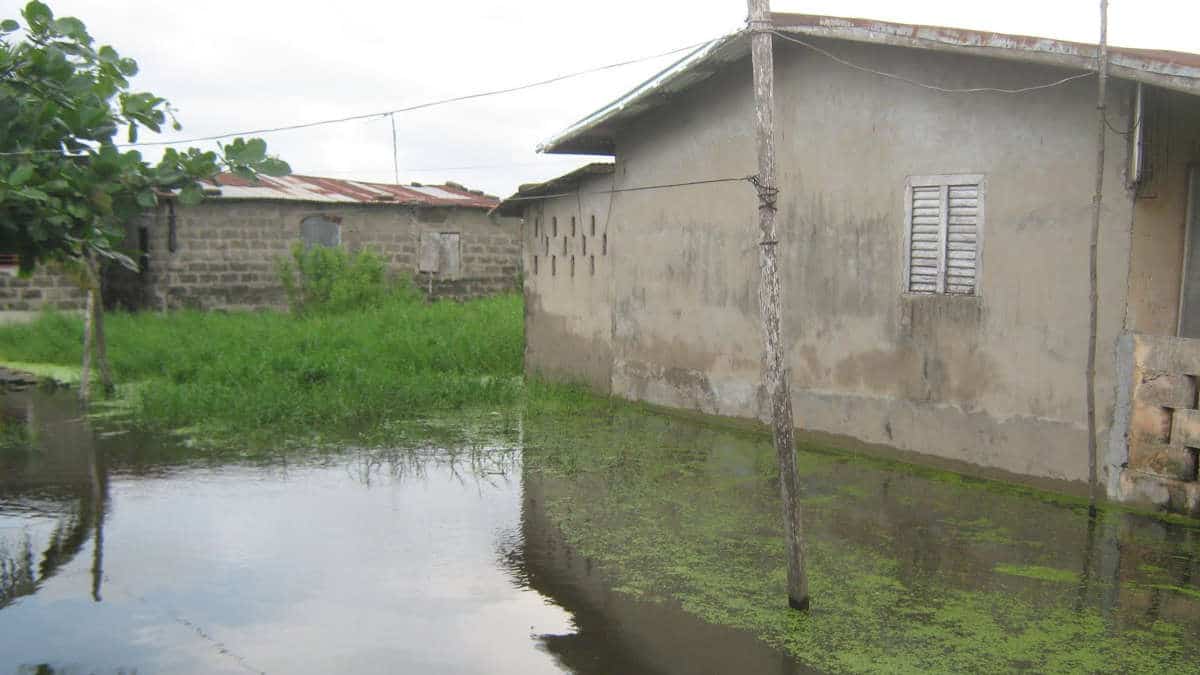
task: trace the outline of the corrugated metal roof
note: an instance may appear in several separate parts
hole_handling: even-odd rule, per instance
[[[504,216],[521,216],[527,202],[538,197],[545,197],[564,192],[570,192],[576,189],[584,178],[595,175],[603,175],[612,174],[614,170],[614,164],[610,162],[600,162],[587,164],[560,176],[538,183],[521,184],[515,193],[501,202],[493,211]]]
[[[1045,38],[961,29],[829,16],[775,13],[772,17],[776,31],[830,39],[881,44],[1043,64],[1082,71],[1095,70],[1097,45],[1062,41]],[[665,102],[668,97],[710,77],[728,63],[746,56],[749,51],[748,31],[743,29],[712,41],[698,48],[618,99],[584,118],[538,146],[539,152],[613,155],[613,138],[617,126]],[[1111,76],[1200,96],[1200,54],[1157,50],[1109,47]]]
[[[220,174],[214,184],[219,193],[211,195],[219,199],[300,201],[305,202],[373,204],[427,206],[454,206],[466,208],[492,209],[499,204],[499,198],[453,183],[438,185],[398,185],[298,175],[279,177],[260,176],[255,182],[230,174]]]

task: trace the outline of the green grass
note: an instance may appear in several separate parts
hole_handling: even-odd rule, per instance
[[[428,304],[402,296],[377,306],[346,313],[232,313],[189,311],[109,315],[106,320],[110,360],[118,383],[139,385],[127,388],[134,419],[150,427],[168,429],[189,428],[210,440],[266,441],[312,432],[355,431],[429,410],[514,402],[520,394],[523,344],[523,313],[520,296],[509,295],[461,303],[443,302]],[[81,319],[49,312],[29,325],[0,326],[0,361],[43,364],[77,369],[81,350]]]

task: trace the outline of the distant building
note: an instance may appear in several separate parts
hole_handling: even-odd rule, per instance
[[[1028,37],[840,18],[775,14],[776,137],[786,354],[797,421],[804,428],[848,437],[912,459],[1079,492],[1088,474],[1084,379],[1088,336],[1088,262],[1097,130],[1095,46]],[[593,165],[539,186],[524,186],[497,211],[524,217],[527,370],[577,380],[622,397],[720,415],[763,418],[767,413],[759,386],[761,355],[755,189],[741,178],[757,172],[748,31],[714,40],[541,146],[544,152],[613,156],[614,165]],[[1200,55],[1116,48],[1111,53],[1105,186],[1099,249],[1099,344],[1097,386],[1102,472],[1110,497],[1200,514],[1196,448],[1200,446],[1196,377],[1200,375],[1200,72]]]
[[[488,215],[498,199],[453,183],[442,185],[394,185],[293,175],[281,178],[262,177],[254,184],[232,175],[221,175],[202,204],[184,208],[168,197],[140,222],[129,225],[124,249],[141,263],[140,273],[111,268],[106,276],[108,303],[129,308],[251,309],[283,306],[286,302],[276,269],[277,259],[289,256],[293,243],[375,249],[385,257],[393,273],[411,279],[423,291],[435,297],[468,298],[517,289],[520,276],[519,220]],[[38,270],[29,280],[15,277],[15,261],[0,257],[0,310],[37,310],[46,305],[68,309],[82,308],[82,296],[72,282],[49,269]]]

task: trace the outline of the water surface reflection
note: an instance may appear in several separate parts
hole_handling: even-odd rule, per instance
[[[449,446],[435,442],[399,450],[362,449],[221,457],[134,432],[92,429],[68,395],[29,391],[5,395],[5,415],[28,421],[33,441],[29,446],[0,449],[0,672],[139,672],[143,673],[304,672],[694,672],[707,669],[691,652],[701,656],[715,643],[759,659],[752,672],[793,672],[789,660],[741,632],[709,626],[678,610],[613,594],[591,566],[574,559],[527,484],[517,446],[519,425],[485,420],[472,443]],[[614,615],[633,622],[613,625]]]

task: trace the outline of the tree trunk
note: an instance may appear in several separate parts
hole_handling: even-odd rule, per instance
[[[772,431],[779,465],[785,536],[788,559],[787,589],[789,605],[794,609],[807,610],[810,602],[804,555],[799,481],[795,462],[794,423],[788,379],[784,364],[781,334],[781,286],[779,276],[775,218],[777,196],[775,155],[774,151],[772,27],[767,0],[748,0],[749,24],[752,34],[752,63],[754,78],[758,172],[755,182],[758,193],[758,214],[761,233],[759,303],[763,326],[765,388],[770,400]]]
[[[103,288],[98,266],[94,258],[88,257],[89,292],[95,298],[91,303],[93,316],[92,321],[93,340],[96,363],[100,373],[102,390],[106,396],[110,396],[114,390],[112,374],[107,356],[106,339],[104,320]]]
[[[93,308],[95,297],[90,288],[85,288],[85,294],[86,298],[84,319],[82,359],[80,375],[79,392],[80,399],[86,402],[90,399],[90,376],[92,352],[92,325],[94,313]]]

